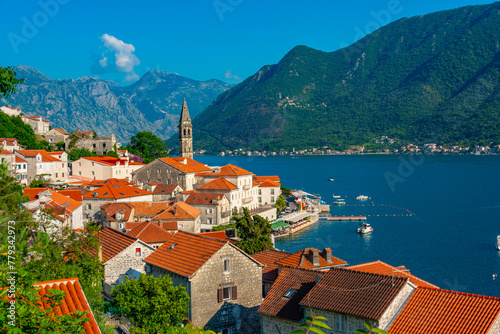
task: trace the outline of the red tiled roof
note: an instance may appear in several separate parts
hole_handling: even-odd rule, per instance
[[[177,231],[178,229],[178,222],[176,221],[170,221],[166,222],[157,222],[158,226],[159,226],[163,229],[167,231]]]
[[[108,227],[104,227],[99,233],[100,240],[102,249],[102,256],[105,261],[108,261],[117,255],[128,247],[136,241],[137,239],[112,229]]]
[[[413,275],[406,269],[394,267],[388,264],[381,261],[376,261],[352,266],[346,267],[348,269],[379,274],[390,275],[395,274],[393,275],[399,276],[408,277],[412,283],[419,287],[438,288],[438,287],[423,280]]]
[[[12,155],[15,154],[11,152],[4,149],[1,149],[0,154],[1,155]]]
[[[201,213],[201,211],[183,202],[178,202],[161,213],[151,219],[157,221],[161,221],[172,220],[176,221],[181,220],[193,220],[197,218]]]
[[[198,233],[198,235],[209,237],[221,240],[226,240],[227,238],[225,231],[210,231],[212,232],[208,232]]]
[[[263,274],[262,276],[263,280],[272,281],[274,282],[278,276],[278,266],[276,262],[292,254],[287,252],[276,250],[266,250],[252,255],[250,256],[260,263],[266,265],[263,269]]]
[[[56,128],[54,129],[60,132],[65,135],[69,135],[69,133],[64,130],[59,128]]]
[[[346,269],[333,267],[327,272],[322,274],[323,276],[310,292],[303,298],[300,304],[337,313],[377,321],[381,320],[380,319],[399,293],[407,283],[409,279],[400,277],[393,277],[385,275],[368,273]]]
[[[254,174],[253,179],[259,183],[261,183],[267,180],[270,180],[274,182],[281,183],[279,176],[259,176],[255,175]]]
[[[124,179],[110,178],[112,179],[100,180],[91,180],[91,182],[89,183],[91,186],[95,186],[112,185],[134,185],[134,183],[127,180],[128,179]]]
[[[97,189],[91,191],[82,196],[85,199],[90,199],[94,198],[99,199],[116,199],[134,197],[138,196],[151,195],[152,193],[148,191],[135,187],[126,185],[119,185],[107,184]]]
[[[244,169],[231,164],[228,164],[228,165],[221,167],[219,172],[215,173],[215,172],[203,173],[199,173],[196,175],[203,176],[238,176],[249,175],[253,174]]]
[[[116,213],[119,212],[123,215],[121,220],[127,222],[130,218],[130,216],[134,207],[134,206],[129,203],[115,202],[109,202],[111,203],[107,203],[101,207],[106,213],[107,216],[110,221],[116,221]],[[127,227],[126,227],[126,229],[132,229]]]
[[[128,160],[126,159],[122,159],[106,156],[102,156],[104,157],[83,157],[80,159],[84,159],[92,161],[98,163],[110,166],[114,166],[118,164],[117,163],[121,166],[125,166],[125,165]],[[132,166],[136,165],[140,165],[141,166],[145,165],[144,163],[140,163],[132,160],[127,163]]]
[[[54,207],[61,207],[65,209],[67,213],[71,213],[83,203],[74,199],[58,191],[54,190],[50,188],[30,188],[28,187],[23,190],[25,195],[29,197],[30,201],[33,201],[37,199],[42,192],[50,191],[50,202],[46,203]]]
[[[16,163],[26,163],[28,162],[24,159],[16,155],[15,159]]]
[[[163,161],[173,167],[180,170],[185,173],[193,173],[206,171],[210,171],[211,169],[205,165],[190,158],[178,157],[176,158],[160,158],[159,160]]]
[[[6,142],[5,143],[5,145],[8,146],[16,146],[14,145],[18,144],[18,140],[15,138],[0,138],[0,143]]]
[[[225,179],[221,177],[209,182],[204,185],[197,188],[197,190],[231,190],[238,189],[238,187],[233,184]]]
[[[328,248],[322,251],[320,251],[314,248],[305,248],[282,259],[276,262],[279,265],[294,267],[298,267],[308,269],[314,269],[327,268],[335,266],[341,266],[347,264],[347,262],[332,255],[330,262],[327,261],[326,256]],[[319,266],[313,266],[313,254],[315,251],[319,252]]]
[[[44,122],[49,122],[48,120],[44,119],[40,116],[25,116],[25,117],[36,120],[40,120],[40,119]]]
[[[170,239],[171,235],[160,227],[154,223],[150,222],[145,222],[126,233],[128,235],[132,237],[137,238],[142,241],[148,243],[155,243],[164,242]]]
[[[44,150],[19,150],[15,152],[17,152],[25,157],[35,157],[39,154],[40,154],[42,158],[42,162],[60,162],[61,160],[53,156],[48,152]]]
[[[495,321],[500,315],[500,299],[497,298],[438,289],[421,288],[417,288],[389,328],[388,332],[392,334],[430,334],[453,333],[465,333],[484,334],[489,333]]]
[[[176,184],[168,184],[170,185],[162,184],[158,184],[153,191],[154,194],[160,194],[162,193],[169,194],[173,193],[176,188],[180,186]]]
[[[73,278],[41,282],[40,282],[33,285],[40,288],[38,294],[43,298],[47,294],[49,289],[53,289],[63,291],[66,293],[60,305],[55,308],[55,312],[59,315],[69,315],[73,313],[77,310],[82,311],[89,311],[85,316],[89,319],[89,322],[84,323],[85,332],[88,334],[96,334],[101,333],[95,320],[94,316],[85,296],[81,286],[77,277]],[[49,306],[44,302],[39,306],[44,310]]]
[[[223,241],[181,231],[179,231],[172,235],[171,239],[167,241],[154,252],[145,259],[146,262],[174,273],[187,277],[191,276],[209,259],[227,243]]]
[[[303,313],[300,304],[301,300],[309,293],[316,283],[315,282],[318,276],[323,274],[317,271],[297,268],[290,268],[284,267],[279,276],[273,284],[271,289],[257,311],[259,313],[278,317],[296,321],[300,321],[303,317]],[[288,298],[283,296],[291,289],[297,290]]]
[[[135,210],[134,214],[136,215],[134,216],[155,216],[166,210],[174,204],[174,203],[170,201],[165,201],[167,202],[130,202],[129,204],[133,206]]]
[[[278,187],[279,189],[280,185],[280,184],[276,182],[269,180],[267,180],[259,184],[259,187]]]
[[[125,225],[125,229],[127,230],[131,230],[138,226],[142,224],[144,222],[126,222]]]
[[[24,195],[29,197],[29,200],[32,201],[37,199],[37,195],[42,192],[51,189],[46,187],[44,188],[33,188],[27,187],[23,189]]]
[[[225,196],[224,194],[216,193],[194,193],[189,195],[189,196],[185,201],[185,203],[192,205],[218,205],[215,201],[220,201]]]

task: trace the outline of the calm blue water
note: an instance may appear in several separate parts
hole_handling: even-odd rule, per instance
[[[442,288],[500,297],[500,278],[493,280],[491,274],[500,274],[500,253],[495,250],[496,236],[500,234],[500,156],[427,156],[423,157],[372,155],[366,156],[247,157],[229,157],[199,156],[195,159],[210,165],[221,165],[233,163],[259,175],[279,175],[284,186],[321,195],[326,202],[333,203],[332,194],[339,195],[346,199],[347,207],[332,207],[331,215],[406,215],[400,216],[367,217],[374,230],[371,236],[356,235],[357,222],[331,222],[323,221],[290,237],[276,240],[276,248],[291,252],[307,247],[323,248],[331,246],[333,254],[353,264],[381,260],[395,266],[404,265],[415,275]],[[356,206],[362,203],[354,198],[361,194],[370,196],[371,200],[363,203],[373,206]],[[327,178],[334,178],[335,182],[328,182]],[[406,216],[410,210],[415,216]]]

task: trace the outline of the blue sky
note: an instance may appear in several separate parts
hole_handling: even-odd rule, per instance
[[[97,76],[104,79],[112,79],[123,85],[131,83],[152,68],[178,73],[187,77],[200,80],[217,79],[235,83],[253,74],[265,65],[277,63],[293,46],[302,45],[330,52],[352,43],[367,33],[387,22],[436,11],[477,4],[487,4],[493,1],[457,0],[373,0],[349,1],[328,0],[308,1],[218,0],[164,1],[150,0],[135,1],[123,0],[39,0],[0,0],[0,11],[3,20],[0,29],[0,66],[26,65],[35,67],[53,79],[76,78],[83,76]]]

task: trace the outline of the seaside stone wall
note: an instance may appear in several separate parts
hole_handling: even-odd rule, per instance
[[[299,327],[300,323],[285,319],[266,315],[261,313],[261,318],[262,334],[272,334],[279,333],[286,334],[291,333],[293,330],[302,329]]]
[[[120,275],[127,275],[130,277],[137,277],[141,273],[146,274],[144,259],[151,254],[154,250],[152,247],[139,241],[136,241],[117,255],[104,264],[104,277],[105,283],[112,285],[117,284],[120,277]],[[141,248],[141,256],[136,256],[135,248]]]
[[[189,191],[186,187],[186,174],[183,172],[157,159],[145,166],[137,170],[132,173],[132,181],[140,187],[144,188],[144,185],[149,182],[160,182],[164,184],[178,184],[182,188]]]
[[[416,288],[411,282],[407,282],[407,283],[401,290],[385,312],[379,320],[379,328],[386,330],[395,318],[399,313],[406,303],[415,290]]]

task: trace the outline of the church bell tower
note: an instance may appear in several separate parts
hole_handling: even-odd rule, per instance
[[[179,125],[179,143],[180,157],[184,157],[193,158],[193,147],[192,126],[191,119],[189,113],[188,107],[185,99],[184,98]]]

